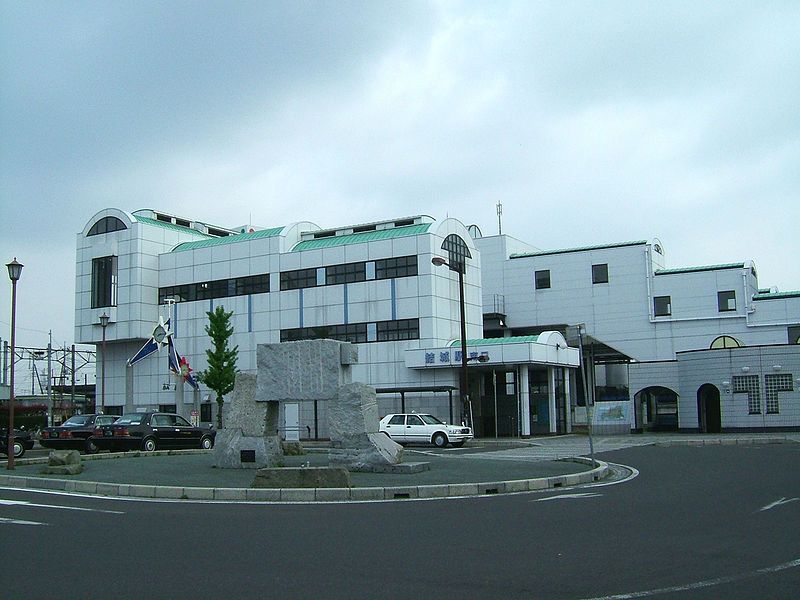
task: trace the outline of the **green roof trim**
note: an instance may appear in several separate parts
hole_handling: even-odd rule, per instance
[[[787,298],[791,298],[800,297],[800,291],[790,291],[786,292],[764,293],[759,292],[753,296],[753,300],[783,299]]]
[[[198,241],[186,242],[178,245],[171,251],[175,252],[224,245],[258,239],[274,237],[278,235],[284,230],[284,226],[267,229],[221,237],[215,237]]]
[[[362,232],[344,235],[336,236],[335,235],[313,239],[305,240],[298,243],[292,248],[292,252],[335,247],[381,240],[412,236],[427,233],[433,223],[418,224],[373,231]]]
[[[740,269],[745,267],[745,263],[730,263],[728,264],[724,264],[701,266],[672,269],[662,269],[655,271],[654,275],[662,275],[709,271],[731,269]]]
[[[146,217],[138,216],[134,215],[135,220],[140,223],[147,225],[155,226],[185,233],[190,233],[204,238],[211,237],[206,234],[192,228],[174,224]]]
[[[533,343],[538,341],[539,335],[529,335],[525,336],[500,337],[496,338],[470,339],[467,340],[467,346],[476,346],[495,345],[519,343]],[[454,340],[448,345],[452,347],[460,345],[460,340]]]
[[[534,257],[581,252],[634,246],[645,245],[649,242],[645,240],[625,242],[619,243],[571,248],[557,250],[510,254],[511,259]]]

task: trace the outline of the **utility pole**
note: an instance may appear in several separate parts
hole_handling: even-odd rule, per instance
[[[48,426],[52,426],[52,365],[51,361],[52,347],[52,329],[49,332],[49,340],[47,350],[47,416],[46,421]]]

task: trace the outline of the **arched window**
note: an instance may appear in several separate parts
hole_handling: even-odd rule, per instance
[[[744,346],[741,342],[734,338],[727,335],[723,335],[719,336],[713,340],[710,346],[711,349],[737,348]]]
[[[472,258],[469,250],[466,244],[462,238],[455,234],[450,234],[445,239],[441,247],[444,250],[448,252],[448,263],[451,270],[464,272],[465,266],[466,258]]]
[[[88,232],[87,237],[111,232],[121,230],[127,229],[126,225],[118,218],[116,217],[107,216],[102,218],[95,223]]]

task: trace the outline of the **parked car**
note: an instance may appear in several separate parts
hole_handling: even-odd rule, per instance
[[[26,450],[32,449],[34,445],[34,440],[33,435],[29,432],[15,428],[14,431],[13,441],[14,447],[13,453],[15,458],[19,458],[23,456]],[[0,429],[0,453],[7,456],[8,450],[8,433],[7,429]]]
[[[96,427],[90,439],[100,450],[119,451],[136,450],[153,451],[158,449],[195,448],[209,449],[213,447],[216,431],[209,426],[205,427],[195,427],[184,418],[176,414],[153,412],[123,414],[113,424]]]
[[[430,443],[441,448],[446,447],[448,443],[455,447],[460,447],[464,445],[465,441],[474,437],[471,428],[458,425],[449,425],[429,414],[409,413],[405,414],[388,414],[380,421],[379,430],[387,435],[400,444],[413,443]]]
[[[40,435],[39,442],[41,446],[53,449],[71,449],[82,450],[89,454],[97,453],[97,447],[90,438],[93,434],[96,427],[112,424],[119,417],[115,415],[93,414],[84,414],[82,415],[74,415],[66,420],[62,425],[43,429]]]

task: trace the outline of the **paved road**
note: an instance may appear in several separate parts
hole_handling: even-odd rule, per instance
[[[604,452],[602,459],[635,466],[640,476],[624,483],[548,491],[544,493],[443,500],[321,505],[238,505],[111,500],[0,490],[0,546],[5,562],[0,582],[9,597],[152,598],[514,598],[537,599],[660,598],[796,598],[800,583],[800,444],[762,446],[640,447]]]

